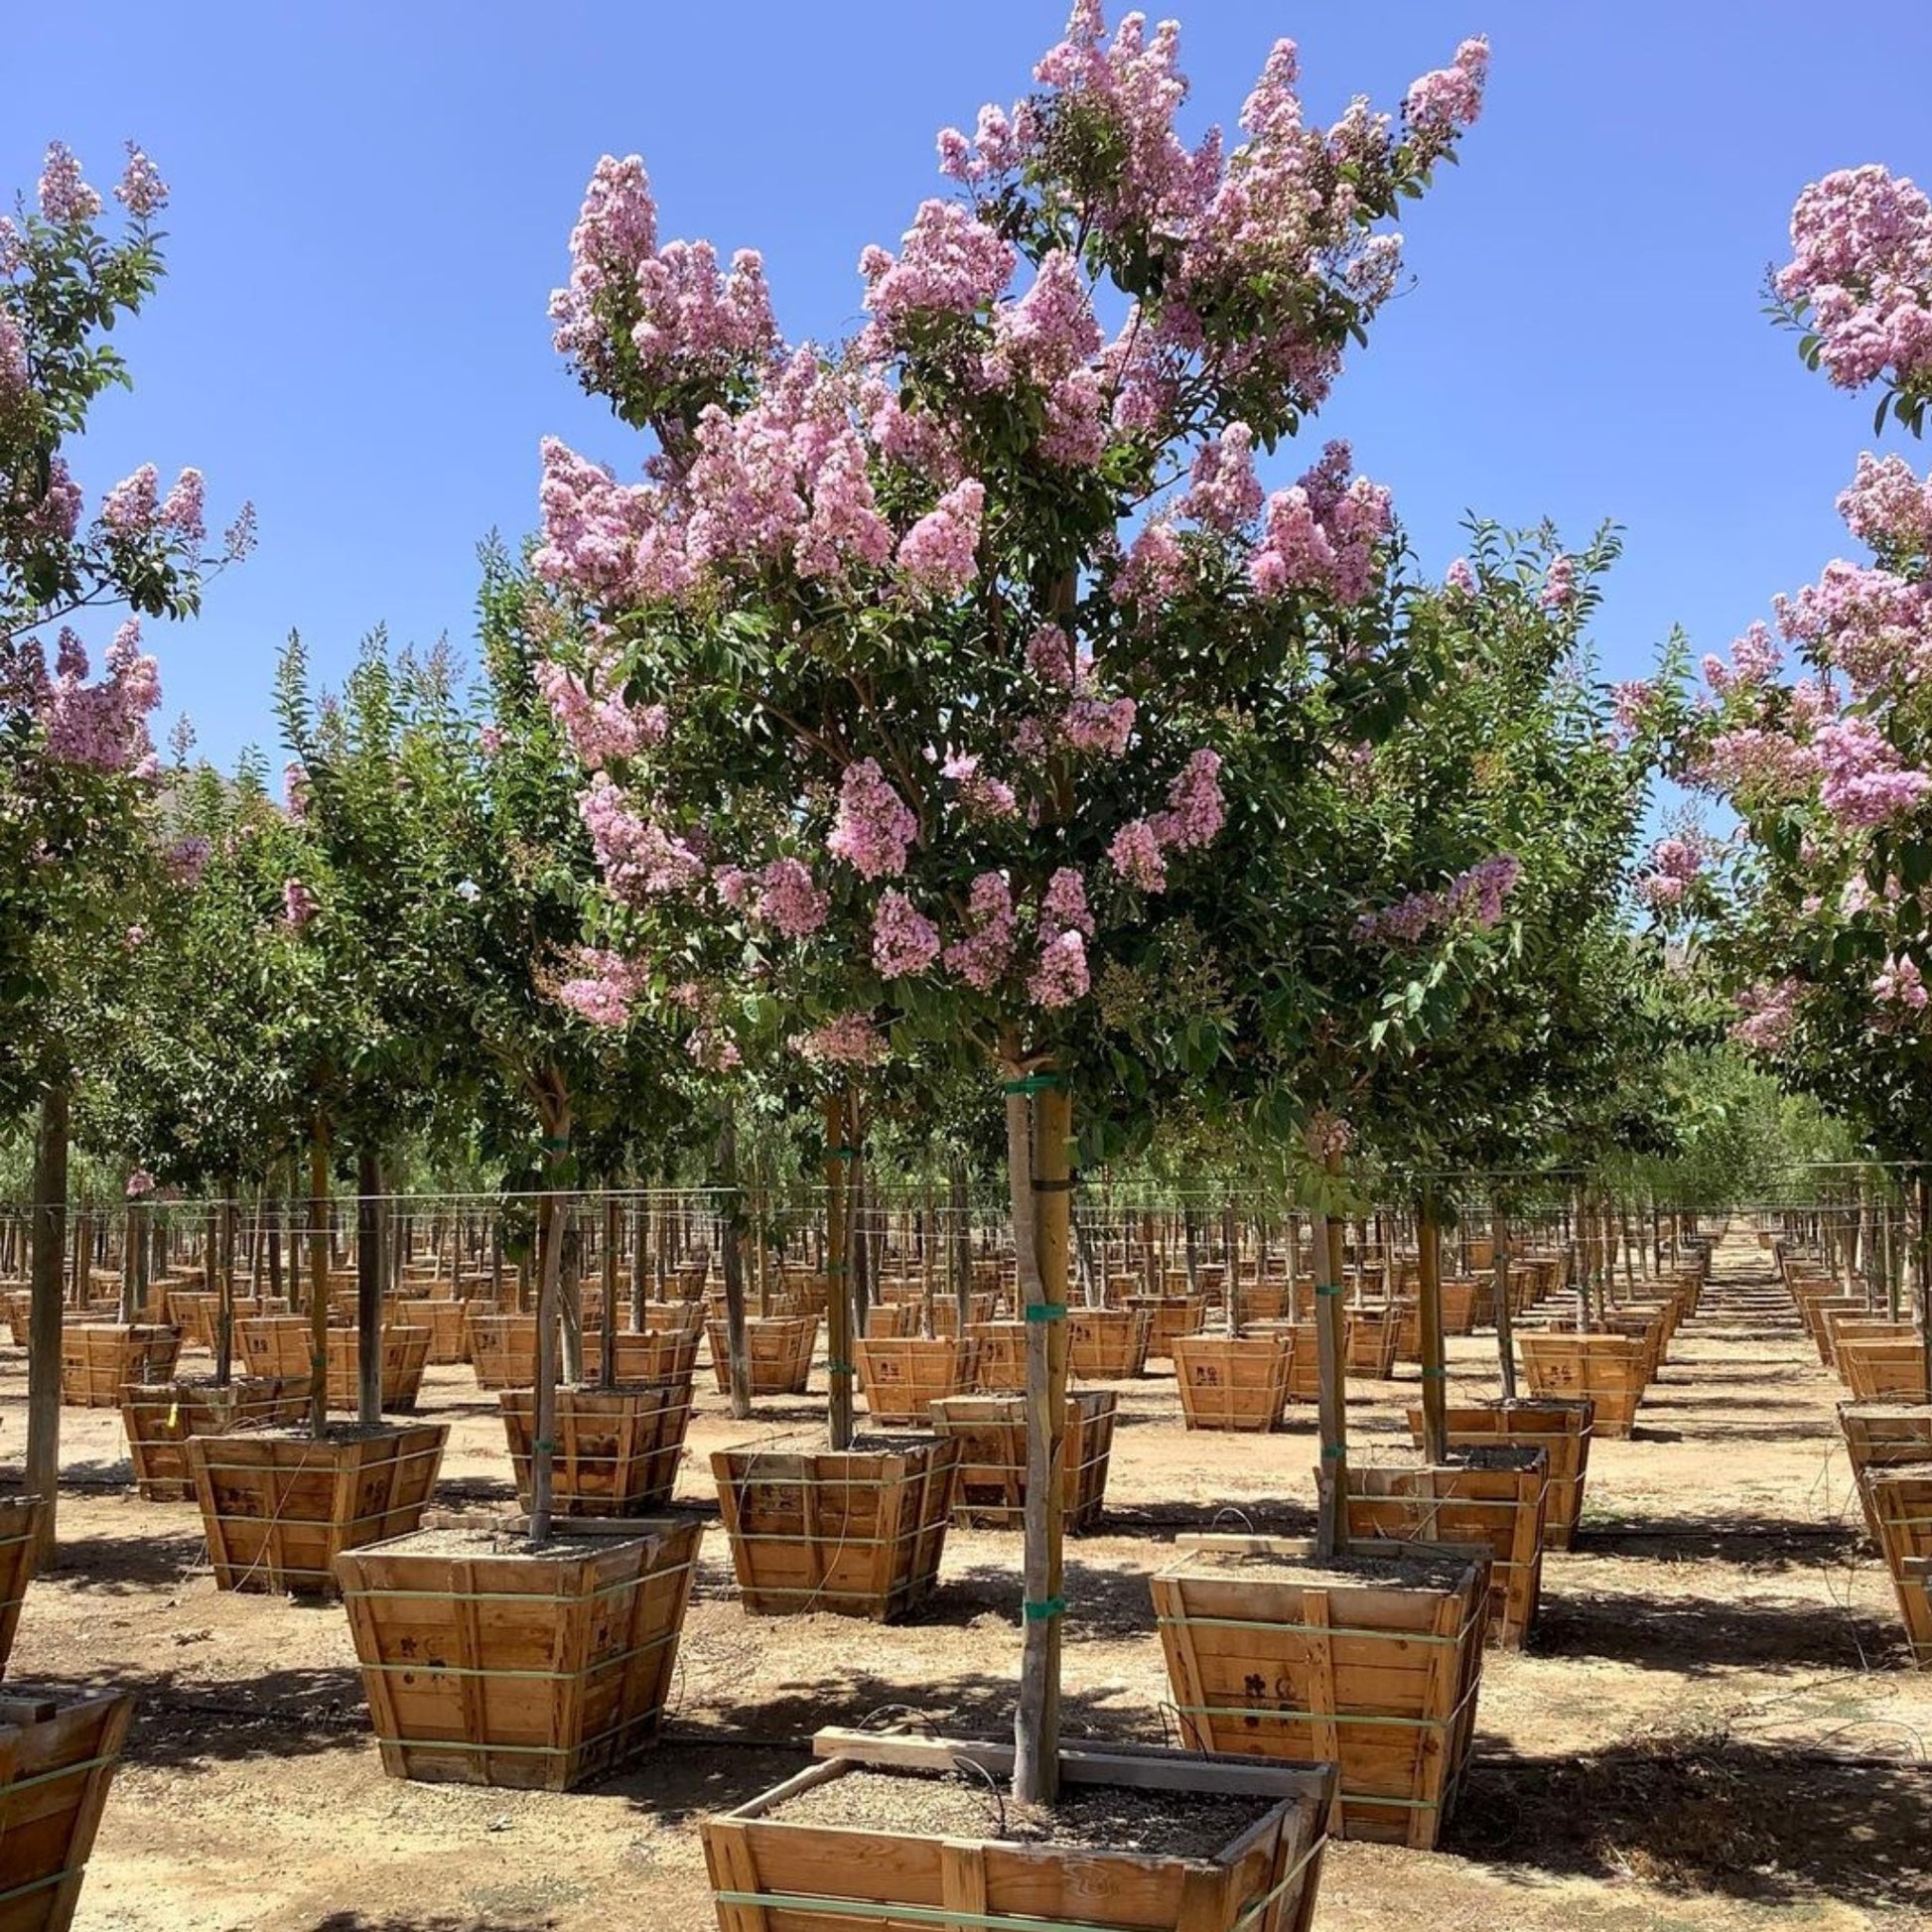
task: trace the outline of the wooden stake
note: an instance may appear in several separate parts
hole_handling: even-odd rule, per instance
[[[1419,1318],[1425,1462],[1436,1467],[1447,1461],[1447,1375],[1442,1294],[1442,1248],[1441,1229],[1432,1189],[1425,1188],[1418,1216],[1419,1271]]]
[[[55,1080],[43,1092],[36,1140],[32,1237],[28,1420],[23,1491],[42,1500],[36,1538],[36,1565],[50,1563],[55,1553],[62,1388],[61,1369],[68,1190],[69,1092],[65,1080]]]

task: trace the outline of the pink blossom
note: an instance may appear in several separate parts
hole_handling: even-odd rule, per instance
[[[125,1197],[132,1201],[140,1199],[156,1190],[156,1181],[152,1173],[144,1168],[136,1168],[128,1173],[125,1183]]]
[[[1855,717],[1823,726],[1815,733],[1814,744],[1821,777],[1820,802],[1843,826],[1869,827],[1885,824],[1913,811],[1932,787],[1932,774],[1904,767],[1896,752],[1868,720]]]
[[[1806,321],[1819,340],[1819,362],[1835,385],[1856,389],[1878,377],[1903,387],[1932,375],[1932,202],[1907,178],[1895,177],[1879,165],[1831,173],[1802,192],[1791,217],[1792,260],[1775,277],[1779,294],[1806,310]]]
[[[1855,481],[1837,499],[1837,506],[1852,531],[1874,549],[1901,557],[1916,557],[1932,560],[1932,477],[1921,480],[1900,456],[1888,456],[1881,461],[1867,453],[1859,456]]]
[[[1928,992],[1918,965],[1909,955],[1892,954],[1887,957],[1871,988],[1873,996],[1879,1002],[1901,1006],[1913,1012],[1923,1011],[1928,1003]]]
[[[710,386],[723,383],[744,368],[755,367],[778,348],[778,339],[759,253],[742,249],[734,255],[729,275],[722,273],[711,242],[675,240],[637,264],[634,282],[638,314],[629,331],[643,382],[664,390],[680,385]]]
[[[299,878],[286,878],[283,887],[283,921],[292,930],[299,932],[309,924],[320,909],[319,902],[308,887]]]
[[[119,536],[144,537],[154,529],[159,514],[158,474],[154,465],[147,463],[112,487],[103,500],[99,515],[100,522]]]
[[[79,162],[64,143],[56,141],[48,146],[38,188],[39,205],[42,214],[50,222],[65,226],[88,222],[101,212],[102,199],[83,179]]]
[[[921,203],[897,260],[878,246],[866,249],[859,263],[867,284],[865,307],[888,334],[911,315],[935,312],[969,317],[993,302],[1010,282],[1019,256],[1013,246],[959,204],[932,200]]]
[[[157,660],[140,650],[140,621],[131,620],[121,625],[107,651],[103,677],[88,684],[88,660],[79,638],[66,627],[59,636],[56,673],[43,700],[48,757],[62,762],[102,771],[131,771],[138,775],[154,751],[146,720],[162,701]]]
[[[872,955],[875,969],[888,979],[912,976],[924,972],[941,953],[938,928],[918,911],[907,896],[894,889],[882,894],[874,912],[872,927]]]
[[[628,806],[622,793],[606,773],[599,772],[578,799],[580,816],[592,840],[594,855],[614,895],[632,904],[700,884],[706,873],[703,858],[687,840]]]
[[[492,759],[499,756],[505,744],[505,736],[502,730],[494,725],[486,725],[480,728],[478,736],[479,748],[483,758]]]
[[[283,777],[284,809],[291,820],[298,823],[305,822],[308,816],[312,797],[309,774],[301,762],[293,761],[285,766]]]
[[[1075,660],[1073,646],[1065,631],[1051,621],[1039,625],[1029,640],[1025,650],[1028,667],[1044,683],[1068,690],[1073,689]]]
[[[888,1056],[888,1042],[870,1016],[859,1013],[847,1013],[808,1033],[793,1036],[790,1045],[806,1059],[823,1064],[850,1066],[877,1065]]]
[[[1254,470],[1254,434],[1245,423],[1234,422],[1199,450],[1192,464],[1189,488],[1178,504],[1179,513],[1218,533],[1231,534],[1244,528],[1260,514],[1265,496]]]
[[[162,863],[173,879],[185,886],[192,887],[199,884],[211,855],[209,840],[197,835],[185,835],[173,841],[162,853]]]
[[[779,857],[765,866],[759,878],[758,916],[791,939],[804,939],[823,927],[830,910],[830,896],[818,888],[809,867],[794,857]]]
[[[1152,826],[1146,819],[1134,819],[1121,826],[1110,843],[1108,851],[1109,860],[1124,882],[1149,895],[1164,893],[1167,883],[1166,864],[1161,844]]]
[[[1818,768],[1816,753],[1783,733],[1756,727],[1742,727],[1714,735],[1703,747],[1686,773],[1688,781],[1702,788],[1730,795],[1745,801],[1793,797],[1805,791]]]
[[[1614,684],[1610,691],[1612,719],[1617,728],[1625,734],[1632,734],[1641,727],[1660,694],[1655,680],[1629,680]]]
[[[1001,979],[1011,962],[1015,941],[1015,915],[1010,887],[1003,874],[988,872],[976,876],[968,892],[968,934],[947,947],[942,958],[947,969],[978,991],[987,992]]]
[[[1125,752],[1134,728],[1137,708],[1133,698],[1121,698],[1110,702],[1092,698],[1074,698],[1062,721],[1062,733],[1071,749],[1084,754],[1118,759]]]
[[[1787,978],[1777,983],[1759,982],[1737,993],[1735,1003],[1740,1017],[1730,1026],[1731,1036],[1756,1051],[1773,1054],[1787,1044],[1795,1024],[1797,1000],[1802,989],[1798,980]]]
[[[1452,67],[1424,74],[1412,83],[1404,100],[1403,116],[1425,159],[1446,151],[1459,134],[1477,122],[1481,109],[1490,52],[1486,39],[1469,39],[1458,47]]]
[[[900,541],[896,560],[901,576],[916,590],[939,596],[956,595],[972,582],[978,570],[976,553],[985,498],[984,484],[969,477],[947,492],[931,512],[918,520]]]
[[[1391,492],[1359,477],[1347,482],[1350,455],[1346,444],[1329,443],[1319,464],[1291,488],[1269,497],[1262,539],[1249,559],[1248,574],[1257,593],[1267,598],[1298,590],[1325,592],[1341,604],[1359,603],[1368,593],[1379,547],[1394,525]]]
[[[1356,1136],[1350,1124],[1325,1108],[1311,1114],[1307,1129],[1307,1143],[1312,1158],[1324,1165],[1345,1158],[1356,1144]]]
[[[1857,693],[1867,694],[1898,680],[1913,682],[1932,668],[1932,584],[1912,582],[1888,569],[1862,567],[1838,559],[1827,566],[1818,583],[1790,597],[1773,600],[1780,629],[1787,638],[1808,648],[1819,661],[1843,670]]]
[[[55,455],[50,462],[48,488],[38,503],[29,510],[24,520],[23,535],[30,541],[58,544],[71,540],[77,530],[82,502],[82,491],[72,478],[64,457]]]
[[[1463,557],[1456,557],[1450,564],[1445,574],[1445,591],[1463,596],[1474,596],[1478,589],[1478,580],[1468,560]]]
[[[550,660],[536,666],[535,684],[565,732],[577,757],[592,770],[601,770],[614,763],[632,758],[663,743],[669,728],[668,712],[663,705],[634,706],[618,690],[594,696],[581,677]]]
[[[743,1054],[737,1042],[721,1029],[713,1026],[695,1028],[685,1041],[686,1054],[700,1069],[715,1073],[729,1072],[742,1064]]]
[[[656,245],[656,212],[642,159],[634,154],[621,160],[606,155],[597,164],[570,239],[571,275],[568,286],[553,292],[550,305],[555,346],[595,379],[606,379],[616,371],[607,317],[621,316],[638,269]]]
[[[959,807],[968,817],[988,821],[1011,818],[1018,814],[1018,800],[1011,785],[984,770],[978,757],[970,755],[954,755],[947,758],[942,766],[943,775],[956,784]]]
[[[897,877],[904,872],[908,850],[917,833],[917,819],[884,775],[877,760],[869,758],[845,767],[835,819],[826,843],[828,850],[866,878]]]
[[[1094,922],[1089,910],[1083,878],[1075,868],[1055,869],[1040,901],[1041,928],[1071,928],[1090,938],[1094,932]]]
[[[1219,782],[1220,758],[1211,748],[1194,751],[1183,769],[1169,787],[1169,808],[1149,822],[1161,847],[1172,850],[1194,850],[1207,846],[1217,837],[1225,821],[1225,803]]]
[[[589,599],[614,602],[677,600],[689,589],[695,573],[686,549],[686,532],[660,492],[649,487],[621,485],[608,471],[575,454],[555,438],[545,438],[542,448],[541,505],[543,540],[531,562],[538,578]]]
[[[114,191],[115,198],[136,218],[145,218],[160,210],[166,205],[169,191],[151,160],[137,144],[130,140],[126,144],[127,159],[121,179]]]
[[[1047,387],[1083,365],[1101,349],[1103,340],[1079,264],[1071,253],[1056,248],[1041,260],[1033,285],[1020,301],[1000,306],[994,317],[994,346],[987,374],[999,387],[1020,376]]]
[[[188,545],[199,545],[206,537],[205,508],[205,481],[200,470],[189,468],[183,470],[160,506],[155,520],[158,526]]]
[[[1143,525],[1129,549],[1126,560],[1115,580],[1112,594],[1117,601],[1135,600],[1143,604],[1156,604],[1184,595],[1193,586],[1194,574],[1187,550],[1173,524],[1158,516]]]
[[[129,925],[124,932],[124,944],[129,951],[136,951],[145,944],[149,935],[145,926],[137,922]]]
[[[1559,612],[1566,610],[1574,603],[1577,589],[1575,558],[1560,553],[1550,560],[1539,595],[1539,602],[1546,611]]]
[[[578,972],[557,986],[555,996],[558,1002],[593,1025],[606,1028],[621,1028],[629,1022],[635,1001],[648,984],[648,969],[642,961],[606,949],[583,947],[577,951]]]
[[[1043,940],[1036,965],[1026,984],[1029,998],[1041,1009],[1056,1010],[1072,1004],[1088,992],[1089,978],[1084,939],[1080,931],[1071,927],[1059,930]]]

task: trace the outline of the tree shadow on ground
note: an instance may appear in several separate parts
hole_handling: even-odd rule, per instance
[[[1287,1496],[1246,1497],[1238,1503],[1208,1500],[1160,1499],[1143,1504],[1107,1505],[1095,1534],[1142,1535],[1154,1531],[1248,1534],[1301,1539],[1315,1533],[1315,1512],[1306,1504]]]
[[[1548,1875],[1641,1882],[1678,1896],[1713,1894],[1764,1904],[1828,1898],[1859,1908],[1932,1912],[1932,1866],[1924,1851],[1932,1836],[1932,1779],[1920,1764],[1859,1762],[1721,1739],[1680,1738],[1572,1756],[1473,1761],[1446,1848],[1498,1867],[1500,1875],[1530,1883]]]
[[[539,1932],[555,1923],[553,1915],[504,1917],[493,1915],[435,1913],[424,1916],[413,1914],[391,1914],[369,1915],[353,1909],[330,1913],[307,1928],[307,1932]]]
[[[1155,1625],[1147,1572],[1102,1561],[1083,1561],[1069,1545],[1060,1594],[1066,1605],[1068,1639],[1154,1637]],[[921,1623],[963,1628],[988,1615],[1015,1621],[1022,1593],[1022,1553],[1016,1536],[1011,1565],[978,1564],[946,1578],[918,1616]]]
[[[134,1595],[183,1583],[206,1566],[206,1540],[200,1528],[169,1533],[151,1525],[125,1535],[62,1536],[54,1560],[39,1573],[48,1583],[67,1588],[119,1596]]]
[[[703,1726],[684,1726],[662,1738],[659,1746],[617,1775],[586,1787],[625,1798],[636,1810],[649,1814],[661,1827],[677,1828],[703,1817],[733,1809],[806,1767],[812,1762],[809,1732],[796,1744],[737,1744],[727,1737],[708,1738]]]
[[[1774,1675],[1796,1670],[1860,1670],[1897,1666],[1903,1659],[1903,1636],[1888,1619],[1828,1601],[1789,1598],[1772,1601],[1615,1592],[1585,1587],[1573,1592],[1546,1589],[1529,1647],[1534,1654],[1590,1657],[1691,1677],[1744,1670]]]
[[[1863,1522],[1855,1502],[1848,1502],[1840,1519],[1755,1518],[1745,1523],[1673,1523],[1585,1520],[1575,1553],[1580,1556],[1679,1563],[1692,1561],[1720,1563],[1760,1570],[1774,1566],[1839,1566],[1861,1561],[1867,1555]],[[1569,1559],[1560,1555],[1546,1561],[1546,1583],[1561,1581],[1561,1568]]]
[[[352,1668],[285,1669],[207,1684],[177,1685],[174,1673],[98,1671],[79,1686],[91,1692],[133,1692],[137,1703],[124,1756],[125,1763],[187,1772],[207,1771],[218,1763],[269,1760],[360,1748],[372,1745],[359,1672]]]

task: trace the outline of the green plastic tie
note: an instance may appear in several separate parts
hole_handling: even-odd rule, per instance
[[[857,1147],[847,1146],[832,1146],[825,1149],[826,1159],[850,1162],[862,1158],[863,1150]]]
[[[1018,1094],[1031,1095],[1045,1091],[1065,1091],[1068,1085],[1065,1075],[1055,1072],[1038,1072],[1002,1084],[1002,1092],[1011,1095]]]
[[[1345,1446],[1337,1444],[1323,1444],[1320,1449],[1321,1458],[1325,1461],[1338,1461],[1345,1458]]]
[[[849,1361],[827,1361],[827,1370],[829,1374],[837,1375],[841,1374],[850,1375],[855,1372],[854,1364]]]
[[[1317,1298],[1335,1298],[1342,1297],[1346,1292],[1344,1286],[1337,1284],[1325,1286],[1316,1285],[1312,1291]]]
[[[1425,1365],[1421,1368],[1422,1379],[1448,1381],[1448,1371],[1446,1367],[1436,1367]]]
[[[1064,1615],[1066,1610],[1065,1598],[1056,1596],[1041,1601],[1024,1600],[1022,1606],[1025,1619],[1030,1622],[1046,1621]]]
[[[560,1137],[543,1136],[540,1143],[545,1152],[556,1152],[567,1151],[571,1145],[570,1136]]]
[[[1031,1179],[1032,1190],[1036,1194],[1070,1192],[1076,1190],[1079,1178],[1077,1174],[1070,1174],[1061,1178],[1044,1178],[1034,1175]]]
[[[540,1453],[554,1453],[559,1446],[553,1441],[538,1440],[533,1442],[532,1447],[533,1452]]]
[[[1069,1311],[1065,1304],[1041,1303],[1028,1305],[1024,1311],[1024,1319],[1029,1322],[1049,1322],[1066,1319]]]

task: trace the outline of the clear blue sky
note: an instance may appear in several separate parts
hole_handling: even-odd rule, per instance
[[[32,184],[45,140],[65,137],[103,181],[130,134],[154,153],[174,191],[170,280],[127,340],[139,388],[102,406],[81,474],[99,487],[144,459],[205,469],[215,509],[252,495],[263,539],[255,559],[214,587],[199,622],[157,629],[170,715],[186,708],[213,758],[274,739],[267,702],[274,651],[296,625],[329,676],[379,620],[401,640],[469,639],[477,539],[533,521],[538,438],[554,431],[630,470],[636,441],[581,396],[549,347],[545,312],[587,174],[602,151],[645,155],[665,232],[762,248],[786,334],[830,336],[855,320],[861,246],[896,242],[919,198],[938,191],[931,136],[1019,93],[1064,18],[1064,0],[836,0],[819,8],[727,0],[693,6],[405,0],[223,0],[187,9],[96,0],[86,7],[17,9],[7,29],[9,66],[48,82],[21,89],[0,133],[0,183]],[[1932,178],[1932,9],[1895,9],[1879,31],[1809,4],[1514,0],[1328,0],[1299,6],[1198,0],[1182,18],[1191,127],[1232,120],[1274,37],[1298,39],[1311,110],[1329,118],[1358,90],[1393,108],[1414,73],[1445,63],[1462,34],[1488,32],[1495,54],[1487,114],[1407,227],[1415,288],[1387,310],[1319,427],[1352,438],[1360,466],[1388,483],[1425,558],[1447,563],[1465,508],[1517,522],[1550,515],[1578,535],[1606,514],[1628,526],[1628,548],[1598,628],[1612,670],[1634,675],[1674,621],[1714,649],[1849,543],[1830,506],[1870,436],[1870,404],[1831,393],[1759,315],[1759,289],[1800,186],[1829,168],[1873,160]]]

